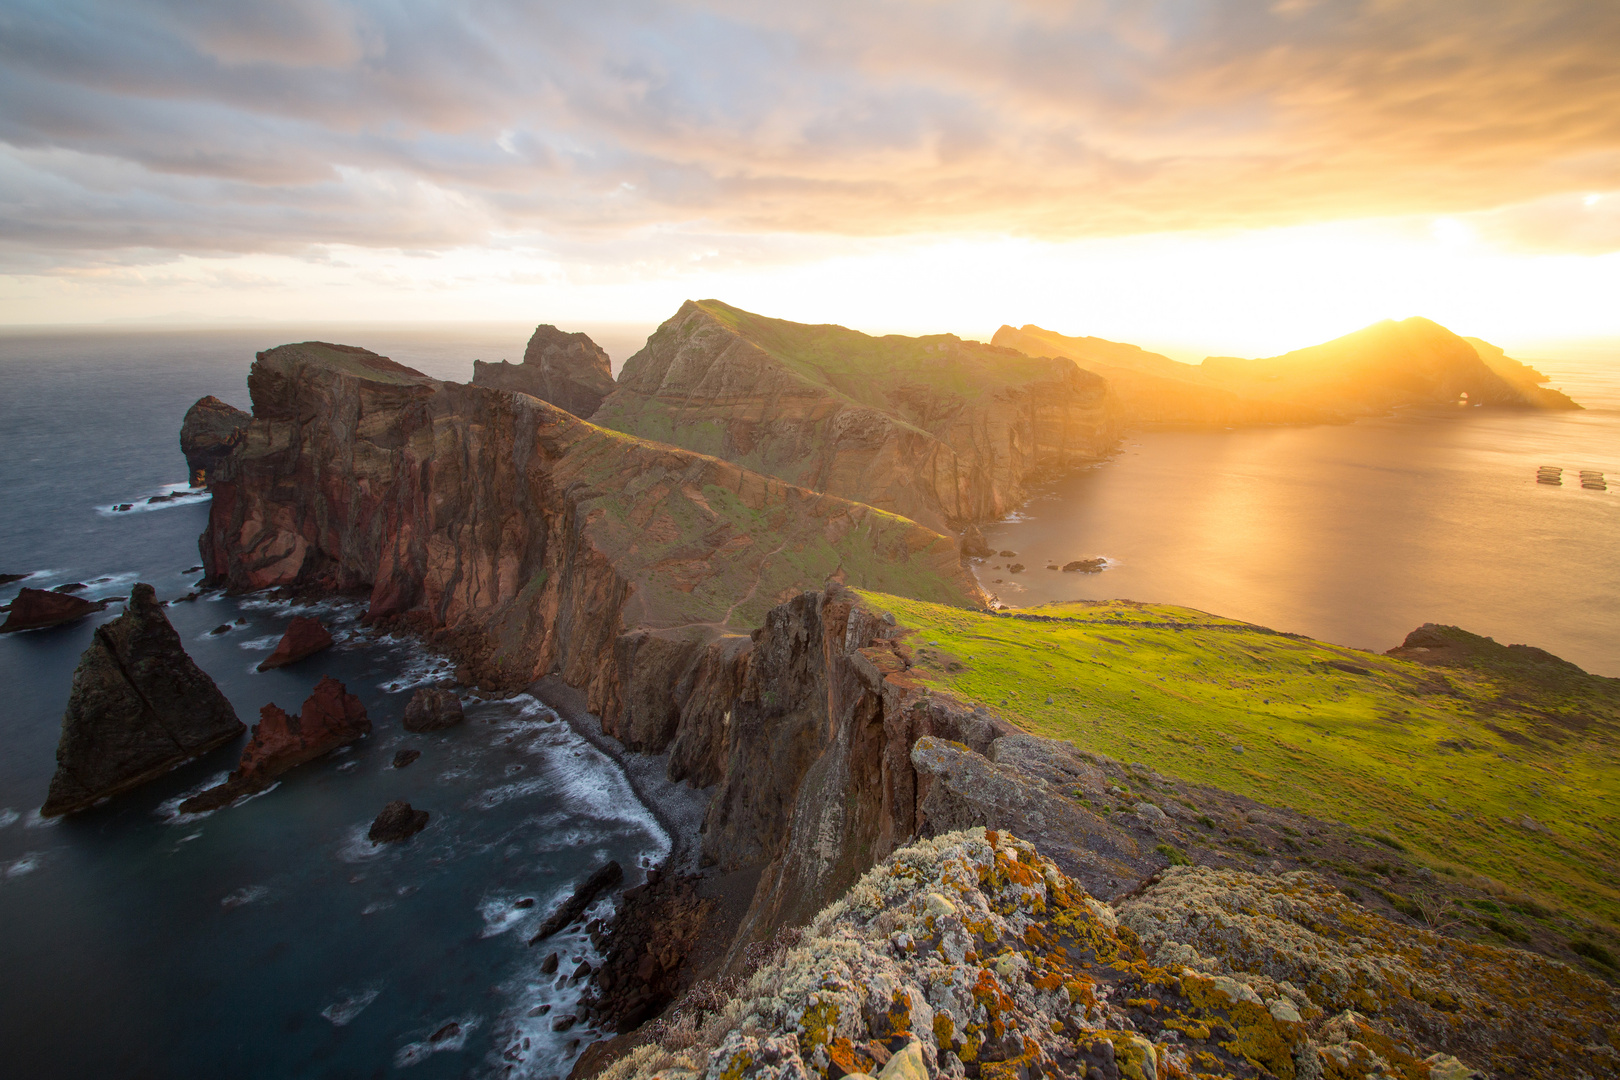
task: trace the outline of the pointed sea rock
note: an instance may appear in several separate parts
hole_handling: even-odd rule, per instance
[[[0,633],[44,628],[78,620],[105,607],[105,602],[93,602],[69,593],[23,588],[12,603],[5,623],[0,626]]]
[[[145,783],[184,762],[238,737],[245,728],[214,681],[189,658],[149,584],[136,584],[124,614],[98,628],[75,673],[57,754],[58,766],[41,813],[51,816],[82,810],[98,800]]]
[[[316,618],[304,616],[295,616],[272,654],[258,666],[257,670],[261,672],[289,665],[332,646],[334,640],[329,630]]]
[[[473,385],[521,392],[548,402],[583,418],[589,418],[599,407],[604,397],[615,390],[608,354],[584,333],[566,333],[549,324],[538,326],[528,343],[522,364],[474,362]]]

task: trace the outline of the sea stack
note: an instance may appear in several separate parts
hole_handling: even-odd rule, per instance
[[[245,728],[214,681],[189,658],[149,584],[136,584],[124,614],[98,628],[75,673],[57,754],[58,766],[41,813],[53,816],[82,810],[98,800],[136,787],[188,760],[237,738]]]
[[[219,467],[245,437],[251,414],[230,405],[213,396],[205,396],[193,404],[185,415],[180,432],[180,447],[187,461],[188,473],[193,487],[204,487],[213,480]]]
[[[188,814],[220,808],[242,796],[265,790],[278,775],[369,733],[372,727],[363,704],[338,681],[328,675],[318,684],[297,715],[289,715],[272,703],[265,705],[237,767],[225,782],[185,801],[179,809]]]
[[[257,670],[262,672],[290,665],[331,646],[334,640],[329,630],[316,618],[304,616],[295,616],[271,656],[257,666]]]
[[[582,418],[589,418],[615,388],[608,354],[584,333],[566,333],[548,323],[537,327],[528,344],[521,364],[474,362],[473,385],[521,392],[548,402]]]

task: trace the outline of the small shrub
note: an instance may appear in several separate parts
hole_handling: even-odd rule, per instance
[[[1363,835],[1377,843],[1393,850],[1404,853],[1407,850],[1403,844],[1391,837],[1380,833],[1364,833]]]
[[[1478,910],[1486,912],[1493,915],[1500,915],[1501,909],[1495,902],[1488,899],[1477,898],[1464,901],[1470,906]]]
[[[1343,894],[1351,899],[1359,902],[1361,898],[1359,891],[1348,885],[1340,886],[1340,890]]]
[[[1487,928],[1503,937],[1516,942],[1526,942],[1530,940],[1529,935],[1515,925],[1493,917],[1488,917],[1482,921]]]
[[[1573,940],[1569,946],[1572,951],[1602,966],[1612,969],[1616,969],[1617,965],[1614,955],[1605,947],[1595,942],[1587,940]]]
[[[1216,823],[1209,815],[1206,814],[1197,816],[1197,822],[1201,825],[1212,830],[1216,827]]]
[[[1528,898],[1507,902],[1507,907],[1511,910],[1527,916],[1538,918],[1546,918],[1553,914],[1550,910]]]
[[[1191,860],[1179,849],[1167,843],[1161,843],[1156,846],[1154,850],[1165,857],[1172,866],[1185,865],[1191,865]]]

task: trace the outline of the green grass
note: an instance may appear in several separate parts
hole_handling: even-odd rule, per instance
[[[1564,672],[1552,683],[1521,677],[1512,665],[1438,668],[1274,632],[1185,608],[1121,602],[1051,605],[1015,615],[970,612],[886,595],[866,594],[866,602],[910,627],[922,677],[966,700],[987,703],[1024,729],[1175,776],[1350,825],[1362,832],[1369,849],[1393,848],[1435,865],[1458,864],[1527,899],[1612,924],[1620,922],[1620,826],[1614,810],[1620,791],[1620,681]],[[1527,815],[1546,832],[1521,825]]]

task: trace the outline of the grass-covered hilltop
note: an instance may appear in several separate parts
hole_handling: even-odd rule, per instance
[[[1591,676],[1536,649],[1509,649],[1449,628],[1424,628],[1402,658],[1359,651],[1182,608],[1127,602],[1055,604],[1020,612],[985,613],[872,594],[865,599],[906,626],[918,677],[952,694],[987,704],[1025,730],[1181,778],[1359,828],[1373,849],[1405,851],[1447,875],[1482,876],[1499,886],[1504,904],[1458,913],[1510,940],[1553,909],[1620,926],[1620,815],[1620,680]],[[1311,845],[1284,837],[1275,854],[1295,865],[1310,865]],[[1194,842],[1218,850],[1224,837],[1212,826],[1190,832]],[[1394,882],[1390,890],[1410,890],[1417,882]]]

